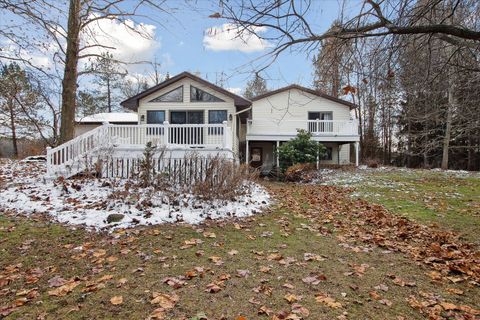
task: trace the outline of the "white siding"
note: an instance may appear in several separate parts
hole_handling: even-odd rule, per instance
[[[209,87],[194,81],[188,78],[185,78],[170,85],[143,98],[139,102],[138,112],[139,118],[139,123],[146,123],[146,114],[148,110],[162,110],[166,111],[166,120],[170,122],[170,110],[179,111],[199,111],[204,110],[204,123],[208,123],[208,110],[227,110],[228,115],[236,113],[236,110],[233,99],[219,92],[214,91]],[[190,86],[192,85],[225,101],[226,102],[190,102]],[[183,85],[183,95],[184,97],[183,102],[179,103],[165,102],[150,102],[151,100],[168,92],[180,86]],[[232,127],[232,121],[229,121],[228,125]],[[144,122],[141,121],[142,114],[144,117]]]
[[[235,121],[230,121],[230,114],[234,120],[233,114],[237,111],[232,98],[214,90],[209,87],[188,78],[184,78],[139,100],[138,114],[139,124],[145,124],[147,120],[147,111],[154,110],[161,110],[165,111],[165,119],[170,122],[170,111],[204,111],[204,123],[208,124],[208,110],[227,110],[227,116],[228,126],[232,128],[233,135],[235,135],[236,129],[236,125]],[[225,101],[223,102],[190,102],[190,85],[194,86]],[[183,85],[183,102],[149,102],[152,100],[178,87]],[[238,155],[238,143],[236,143],[232,135],[232,144],[234,147],[234,152]],[[145,120],[142,121],[142,115]]]
[[[275,124],[284,120],[308,120],[308,112],[332,112],[333,116],[333,120],[350,120],[351,116],[350,109],[348,106],[296,89],[291,89],[253,102],[252,115],[252,120],[265,120],[270,121]],[[271,128],[277,130],[276,125]]]
[[[76,124],[74,130],[74,137],[76,137],[85,133],[101,125],[99,124]]]

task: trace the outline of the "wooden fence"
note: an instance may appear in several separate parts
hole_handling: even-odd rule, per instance
[[[191,184],[199,181],[203,181],[208,174],[209,170],[211,171],[213,166],[212,161],[228,161],[233,164],[234,160],[228,159],[221,157],[185,157],[183,158],[155,158],[151,160],[152,170],[155,174],[165,175],[171,183],[180,185]],[[111,157],[101,161],[101,176],[105,178],[137,178],[141,170],[140,168],[143,158]]]

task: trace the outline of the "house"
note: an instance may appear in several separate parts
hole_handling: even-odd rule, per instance
[[[246,133],[244,138],[246,146],[246,157],[252,165],[262,168],[262,172],[268,172],[274,167],[279,165],[274,150],[282,143],[295,137],[299,128],[312,133],[312,139],[321,143],[326,147],[326,155],[320,162],[326,164],[350,164],[350,147],[352,143],[356,149],[355,162],[358,166],[358,149],[359,137],[357,121],[352,113],[355,105],[347,101],[307,88],[297,85],[290,85],[253,98],[251,116],[247,122]]]
[[[351,111],[355,106],[346,101],[296,85],[290,86],[269,92],[250,101],[226,90],[188,72],[183,72],[157,85],[122,102],[123,107],[136,113],[136,123],[130,123],[134,116],[130,114],[120,117],[128,123],[117,121],[119,117],[111,114],[96,115],[78,122],[78,136],[64,144],[52,149],[47,149],[47,171],[50,176],[72,175],[85,169],[80,160],[87,155],[93,157],[108,149],[110,153],[107,174],[124,176],[125,171],[129,172],[129,166],[141,157],[147,142],[151,142],[164,148],[166,157],[170,159],[183,158],[186,153],[193,151],[201,156],[220,155],[230,159],[246,161],[266,172],[279,165],[274,150],[282,143],[295,137],[298,129],[305,129],[312,133],[313,139],[326,145],[328,149],[327,157],[320,162],[345,164],[350,163],[350,144],[356,145],[356,161],[358,165],[358,144],[359,138],[356,119],[352,118]],[[79,130],[86,130],[88,125],[90,130],[83,133]]]
[[[85,133],[102,125],[106,122],[110,124],[119,125],[136,125],[138,122],[138,115],[133,112],[115,112],[113,113],[100,113],[82,117],[77,117],[75,121],[75,131],[74,136],[77,137]]]

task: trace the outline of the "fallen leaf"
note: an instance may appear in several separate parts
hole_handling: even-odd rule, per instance
[[[153,299],[149,302],[152,304],[157,304],[162,308],[166,310],[174,308],[179,299],[179,297],[178,296],[174,294],[170,295],[162,293],[155,292],[151,295]]]
[[[76,280],[71,280],[69,281],[63,285],[55,289],[48,291],[48,294],[51,296],[64,296],[71,292],[72,290],[80,284],[80,281]]]
[[[321,293],[322,294],[318,294],[315,299],[317,302],[322,303],[328,306],[328,307],[336,309],[342,307],[341,303],[338,302],[334,299],[325,294]]]
[[[121,296],[115,296],[110,299],[110,303],[114,305],[119,305],[123,303],[123,297]]]
[[[216,284],[215,283],[211,283],[209,284],[208,284],[205,291],[211,293],[216,293],[222,290],[222,288]]]

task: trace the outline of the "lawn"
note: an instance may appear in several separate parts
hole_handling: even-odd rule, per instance
[[[480,239],[478,235],[480,231],[480,174],[472,173],[449,171],[444,172],[431,170],[401,170],[385,169],[383,170],[365,170],[355,173],[355,179],[349,172],[340,174],[331,181],[338,185],[348,185],[356,188],[356,194],[373,202],[382,204],[393,213],[399,214],[425,224],[436,224],[447,229],[452,229],[461,235],[466,241],[470,241],[480,245]]]
[[[479,180],[475,178],[461,178],[453,183],[440,173],[433,173],[420,177],[393,172],[373,174],[379,183],[362,186],[359,181],[355,188],[263,182],[277,202],[261,214],[246,218],[207,222],[196,226],[167,224],[115,230],[111,233],[95,232],[51,222],[45,215],[20,216],[10,209],[0,214],[0,311],[9,319],[322,319],[422,319],[460,318],[471,319],[480,316],[480,274],[478,247],[468,245],[448,230],[452,229],[461,232],[464,239],[474,239],[478,231],[478,210]],[[398,197],[386,186],[390,183],[416,194],[408,197],[401,191]],[[431,202],[421,200],[429,191],[433,189]],[[406,210],[400,196],[411,205],[412,210]],[[427,226],[430,222],[437,222],[441,227]],[[351,184],[345,174],[342,184]],[[403,219],[400,215],[406,215],[414,220]],[[384,204],[389,211],[374,203]],[[453,192],[459,196],[454,198],[449,195]],[[441,220],[441,215],[452,217]],[[463,217],[470,221],[462,224]]]

